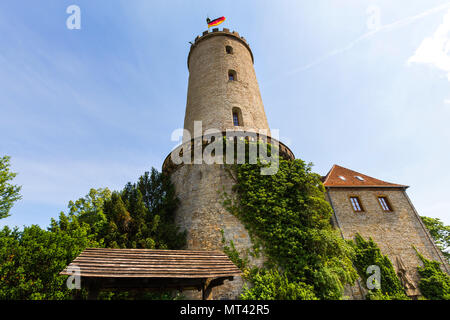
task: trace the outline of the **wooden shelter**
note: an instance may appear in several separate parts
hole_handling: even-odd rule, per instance
[[[90,248],[85,250],[59,274],[64,275],[74,275],[73,269],[80,270],[81,285],[88,288],[90,299],[95,299],[100,290],[165,290],[169,289],[186,290],[201,290],[203,300],[211,299],[211,288],[221,285],[226,280],[232,281],[235,276],[241,275],[241,271],[236,267],[224,253],[216,251],[170,250],[131,249]]]

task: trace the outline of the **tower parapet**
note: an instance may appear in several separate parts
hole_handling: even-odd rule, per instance
[[[189,70],[189,62],[191,54],[192,51],[196,48],[197,44],[206,39],[213,36],[218,36],[220,35],[225,36],[232,37],[242,42],[242,43],[248,50],[251,56],[252,60],[254,63],[254,59],[252,51],[246,39],[242,36],[240,36],[238,32],[234,31],[231,32],[228,28],[223,28],[222,32],[218,28],[214,28],[211,33],[207,30],[203,32],[201,36],[196,36],[195,41],[191,46],[187,61],[188,67]]]

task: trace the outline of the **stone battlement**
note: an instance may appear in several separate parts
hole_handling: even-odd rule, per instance
[[[189,68],[189,62],[191,54],[191,53],[196,47],[199,43],[211,37],[216,36],[224,36],[231,37],[241,42],[249,51],[253,62],[254,62],[254,59],[253,54],[247,41],[244,37],[240,36],[238,32],[234,31],[231,31],[227,28],[223,28],[221,32],[218,28],[213,28],[212,31],[207,31],[209,30],[204,31],[201,36],[197,36],[194,43],[192,44],[191,42],[191,46],[190,51],[188,57],[188,70]]]

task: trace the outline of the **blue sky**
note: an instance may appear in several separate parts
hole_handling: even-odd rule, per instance
[[[0,225],[20,226],[38,224],[45,228],[51,219],[67,208],[68,201],[84,196],[92,188],[107,187],[116,191],[152,167],[160,169],[164,159],[176,143],[170,140],[172,131],[183,126],[188,76],[186,61],[190,42],[206,29],[205,18],[224,16],[228,19],[220,26],[236,30],[248,40],[255,56],[255,68],[270,127],[280,130],[280,137],[298,157],[315,164],[315,172],[325,175],[334,163],[386,181],[409,185],[408,193],[420,214],[440,218],[450,225],[449,169],[450,113],[450,1],[427,0],[265,1],[193,1],[43,0],[38,2],[8,0],[0,2],[0,155],[12,156],[12,170],[19,173],[15,181],[22,186],[23,199],[14,206],[10,217],[0,220]],[[73,3],[81,8],[81,30],[68,30],[66,8]]]

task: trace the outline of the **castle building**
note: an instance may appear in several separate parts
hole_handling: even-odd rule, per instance
[[[189,77],[183,140],[183,145],[202,143],[202,136],[210,130],[217,130],[225,136],[227,132],[258,132],[262,130],[269,139],[270,132],[253,65],[253,54],[246,40],[236,32],[225,28],[221,32],[216,27],[212,32],[205,31],[202,36],[198,36],[191,46],[188,58]],[[177,210],[175,220],[180,229],[187,231],[187,249],[198,250],[223,250],[223,239],[227,242],[232,241],[238,251],[245,252],[253,247],[249,234],[243,224],[223,206],[223,193],[233,195],[232,188],[236,181],[223,164],[207,164],[203,162],[192,164],[183,163],[175,165],[172,160],[173,151],[164,161],[163,171],[169,173],[181,205]],[[214,299],[236,299],[241,292],[243,284],[242,279],[238,278],[231,282],[226,281],[220,288],[215,288],[212,294]],[[280,141],[279,146],[282,154],[289,158],[294,158],[292,152]],[[254,265],[262,266],[264,257],[251,260]],[[195,130],[195,122],[201,122],[201,131]],[[187,298],[196,299],[197,295],[186,292]]]
[[[323,179],[323,183],[326,189],[326,196],[334,211],[333,224],[338,227],[344,239],[353,239],[357,232],[365,239],[372,238],[378,245],[382,253],[388,256],[393,264],[409,296],[417,296],[421,294],[418,288],[419,277],[417,271],[417,266],[421,264],[414,247],[427,259],[441,262],[444,270],[449,274],[449,267],[423,223],[406,192],[408,186],[386,182],[337,165],[334,165]],[[355,298],[363,298],[362,286],[354,286],[351,295]]]
[[[225,135],[225,131],[264,131],[267,139],[272,139],[253,65],[254,58],[248,42],[236,32],[225,28],[221,31],[216,28],[210,32],[206,31],[192,43],[188,57],[189,77],[184,128],[183,144],[192,147],[199,143],[203,143],[202,135],[213,129]],[[405,282],[412,282],[410,295],[417,295],[417,275],[415,271],[419,262],[411,245],[415,246],[425,257],[442,262],[442,256],[425,228],[405,192],[406,186],[387,183],[335,165],[324,179],[328,199],[334,210],[333,222],[341,231],[343,238],[350,239],[358,232],[364,237],[372,237],[380,246],[383,253],[388,254],[392,261],[397,261],[397,269],[406,270]],[[163,171],[170,174],[180,205],[176,213],[175,221],[179,227],[187,232],[187,250],[223,250],[223,240],[233,242],[237,250],[244,253],[252,248],[252,242],[244,225],[233,215],[223,207],[223,193],[233,195],[234,178],[223,164],[207,164],[203,162],[191,164],[183,163],[174,164],[171,154],[164,160]],[[243,284],[242,279],[237,279],[213,290],[213,299],[236,299],[241,292]],[[294,159],[294,155],[283,143],[279,142],[280,155],[288,159]],[[261,266],[264,260],[264,256],[250,260],[253,265]],[[363,294],[355,286],[351,295],[355,298],[361,298]],[[195,129],[196,121],[201,121],[201,131]],[[196,299],[195,294],[186,293],[188,298]]]

